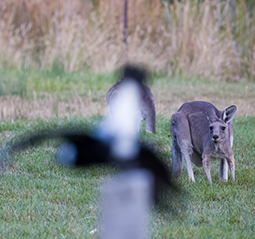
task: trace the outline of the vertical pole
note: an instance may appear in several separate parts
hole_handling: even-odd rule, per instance
[[[102,194],[102,228],[101,239],[142,239],[149,238],[147,231],[147,221],[153,199],[154,189],[154,176],[149,170],[141,169],[127,169],[111,180],[104,188]],[[120,85],[116,102],[112,105],[111,116],[107,118],[105,124],[102,128],[101,133],[101,140],[105,137],[111,138],[110,149],[110,154],[115,160],[121,162],[128,161],[132,164],[138,166],[141,159],[139,153],[140,149],[140,145],[137,140],[137,127],[140,120],[139,108],[140,96],[140,87],[138,83],[127,79]]]
[[[101,239],[143,239],[150,238],[148,230],[148,218],[151,206],[153,202],[153,191],[154,177],[149,171],[143,170],[130,170],[114,177],[104,187],[102,195],[103,200],[102,217],[102,232]]]
[[[123,51],[124,59],[127,60],[128,56],[128,47],[127,42],[128,26],[128,0],[124,0],[124,23],[123,28],[124,26],[123,33]]]

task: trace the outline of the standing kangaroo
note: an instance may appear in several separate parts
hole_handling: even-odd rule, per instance
[[[191,161],[198,167],[204,167],[209,182],[211,183],[210,164],[211,158],[216,158],[220,160],[219,175],[219,179],[226,181],[228,180],[228,164],[230,168],[232,180],[235,180],[235,161],[232,149],[233,141],[233,130],[232,123],[237,107],[233,105],[227,108],[223,111],[219,111],[215,106],[208,102],[199,101],[189,102],[183,104],[176,113],[172,115],[171,119],[170,130],[173,137],[172,144],[172,149],[173,175],[178,176],[181,174],[182,170],[183,159],[185,159],[189,178],[193,181],[195,181]]]
[[[145,85],[147,79],[145,70],[138,67],[137,66],[127,65],[122,70],[122,78],[120,82],[118,82],[111,87],[108,92],[107,95],[108,112],[111,117],[111,109],[115,102],[120,91],[122,85],[125,84],[125,81],[134,79],[135,81],[139,83],[140,87],[140,96],[139,105],[140,121],[142,120],[144,119],[146,123],[146,131],[148,132],[156,133],[155,127],[156,121],[156,115],[155,110],[154,97],[149,87]]]

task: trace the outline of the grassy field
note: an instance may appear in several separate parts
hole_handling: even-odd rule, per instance
[[[153,208],[151,215],[151,227],[152,238],[254,238],[255,224],[255,150],[255,94],[255,84],[242,82],[236,83],[218,82],[206,80],[169,78],[158,74],[151,88],[155,96],[157,114],[157,135],[146,134],[143,126],[141,132],[142,141],[149,140],[160,153],[160,157],[171,167],[171,138],[169,128],[171,114],[185,101],[202,99],[213,102],[218,108],[222,109],[232,104],[236,104],[239,112],[234,120],[234,144],[233,148],[236,161],[236,181],[222,182],[218,180],[218,161],[213,162],[211,171],[213,183],[209,184],[203,168],[194,168],[196,183],[189,182],[185,167],[183,174],[177,181],[181,188],[181,193],[163,194],[160,203]],[[11,163],[6,163],[6,169],[0,175],[0,238],[96,238],[99,234],[89,233],[98,227],[98,223],[100,191],[104,182],[118,171],[118,169],[104,166],[81,169],[70,169],[57,165],[54,159],[57,143],[51,141],[44,144],[40,147],[35,147],[13,156]],[[87,73],[79,73],[65,74],[57,68],[50,72],[16,71],[0,71],[1,83],[0,89],[1,95],[0,111],[1,117],[0,139],[3,147],[6,141],[30,129],[49,127],[58,127],[65,124],[72,125],[82,124],[92,130],[101,119],[105,111],[105,94],[114,81],[112,73],[106,76]],[[12,112],[8,106],[13,106]]]
[[[62,67],[57,65],[51,71],[13,70],[0,70],[0,120],[6,120],[10,121],[24,119],[31,120],[39,118],[44,119],[58,117],[65,117],[69,118],[73,115],[86,117],[96,115],[104,115],[106,111],[106,94],[113,83],[117,80],[113,74],[93,74],[89,72],[64,73]],[[183,102],[197,100],[201,100],[210,101],[222,110],[233,103],[238,106],[237,116],[255,116],[255,84],[250,82],[241,82],[235,83],[221,82],[183,77],[169,77],[163,75],[153,75],[151,88],[155,98],[156,109],[157,115],[162,115],[168,118],[180,107]]]

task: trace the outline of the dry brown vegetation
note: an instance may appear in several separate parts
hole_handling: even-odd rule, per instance
[[[76,116],[82,116],[86,117],[96,115],[98,114],[103,115],[106,113],[106,103],[104,98],[99,101],[93,102],[90,97],[85,97],[75,96],[68,98],[61,98],[61,96],[54,94],[45,94],[44,98],[40,98],[34,97],[33,99],[29,99],[19,96],[0,96],[0,121],[12,121],[23,119],[30,120],[39,119],[37,118],[45,119],[62,117],[70,118],[75,115]]]
[[[255,14],[250,13],[245,0],[237,0],[234,17],[230,17],[229,0],[224,1],[212,0],[199,1],[195,0],[169,1],[149,0],[129,0],[129,28],[128,32],[129,60],[145,63],[157,71],[166,71],[169,75],[180,74],[189,74],[223,80],[227,79],[237,81],[241,79],[254,80],[255,72]],[[123,22],[123,1],[117,0],[22,0],[1,0],[0,11],[0,66],[5,67],[28,67],[44,69],[51,69],[53,62],[59,61],[63,63],[67,72],[84,69],[89,69],[95,72],[101,72],[112,71],[118,65],[123,62],[122,42]]]

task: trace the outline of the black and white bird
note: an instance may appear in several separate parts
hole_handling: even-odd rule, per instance
[[[145,128],[147,132],[156,133],[156,113],[155,108],[154,97],[150,89],[147,85],[148,85],[148,77],[149,75],[145,68],[132,65],[127,65],[121,69],[121,73],[121,77],[120,75],[121,80],[112,86],[107,93],[107,97],[108,113],[110,116],[114,113],[113,111],[118,112],[122,109],[120,108],[116,111],[116,102],[121,102],[119,97],[123,92],[123,88],[128,85],[127,82],[135,81],[138,87],[134,90],[135,89],[124,91],[127,93],[126,98],[129,102],[131,111],[126,111],[127,113],[126,117],[130,118],[133,116],[127,114],[129,113],[136,112],[136,118],[137,116],[136,122],[137,126],[136,129],[138,133],[139,130],[140,122],[145,119]],[[137,108],[135,112],[133,108]],[[135,94],[139,97],[134,97]]]
[[[140,121],[139,105],[142,82],[140,77],[145,77],[144,72],[140,68],[125,66],[122,71],[124,80],[120,88],[114,104],[111,107],[111,117],[107,117],[99,126],[95,134],[90,134],[77,127],[63,127],[56,130],[52,129],[28,132],[18,137],[14,143],[8,144],[8,148],[2,151],[2,157],[8,157],[12,154],[51,139],[64,139],[57,153],[57,159],[62,164],[80,167],[86,167],[93,164],[118,164],[121,170],[125,171],[133,169],[145,169],[151,172],[155,179],[156,191],[162,185],[172,187],[169,170],[165,165],[151,149],[137,140],[137,128]]]

